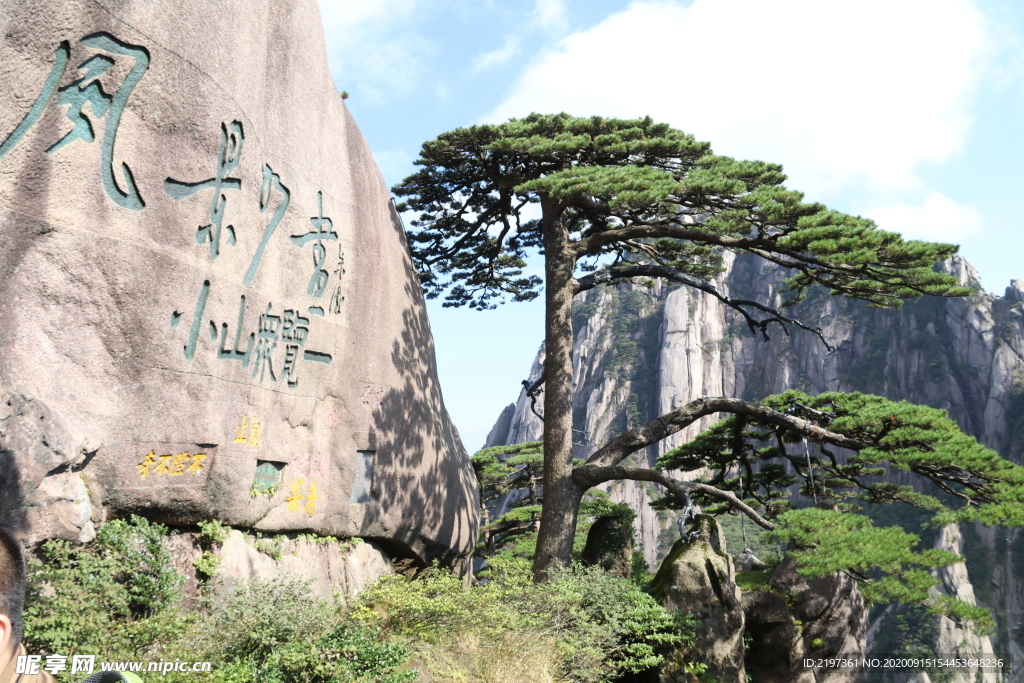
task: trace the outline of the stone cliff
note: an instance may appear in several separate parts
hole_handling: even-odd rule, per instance
[[[155,3],[130,0],[0,0],[0,409],[0,515],[28,544],[52,536],[86,541],[106,515],[136,513],[177,526],[209,518],[269,533],[312,531],[324,535],[375,539],[389,554],[463,565],[477,538],[476,486],[471,467],[442,401],[424,303],[387,186],[329,74],[322,26],[315,0]]]

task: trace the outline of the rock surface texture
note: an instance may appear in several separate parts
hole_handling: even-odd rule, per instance
[[[677,540],[652,582],[652,592],[666,610],[693,614],[697,620],[697,642],[691,650],[670,654],[660,669],[661,680],[667,683],[687,683],[695,679],[683,669],[686,662],[707,664],[707,670],[701,674],[704,680],[712,680],[721,683],[743,683],[747,680],[744,665],[744,614],[740,601],[740,591],[736,585],[732,559],[725,551],[725,543],[714,521],[702,522],[699,538],[686,542]]]
[[[86,540],[105,513],[136,513],[178,526],[209,518],[270,533],[309,530],[325,535],[373,538],[390,554],[458,563],[470,553],[477,536],[476,486],[464,449],[442,402],[425,308],[390,194],[355,123],[330,78],[321,21],[315,0],[232,0],[167,4],[126,0],[0,0],[0,388],[0,465],[3,521],[30,543],[49,536]]]
[[[787,558],[773,570],[766,589],[743,593],[742,601],[750,643],[746,660],[748,669],[758,683],[857,683],[865,680],[866,669],[860,668],[814,668],[805,666],[804,659],[860,659],[865,654],[868,623],[868,612],[855,580],[841,573],[818,579],[808,579],[800,576],[792,559]]]
[[[992,657],[995,649],[989,636],[976,633],[970,625],[958,623],[946,617],[939,617],[939,632],[934,651],[942,656],[967,660]],[[950,566],[937,570],[941,582],[935,589],[938,594],[952,595],[971,605],[977,605],[974,589],[970,581],[965,564],[961,562]],[[998,668],[975,668],[956,669],[948,679],[949,683],[1000,683],[1003,679]],[[959,527],[955,524],[942,527],[934,547],[958,554],[963,554],[963,541]]]
[[[343,595],[356,595],[381,576],[394,573],[388,554],[377,543],[307,537],[270,537],[260,538],[234,530],[228,530],[223,541],[209,551],[220,561],[213,577],[198,576],[194,564],[205,552],[200,534],[192,532],[169,535],[165,543],[171,554],[175,568],[186,578],[183,594],[190,598],[199,596],[198,585],[200,580],[217,579],[219,590],[231,590],[235,584],[253,581],[299,580],[309,582],[311,593],[324,600],[334,600]]]
[[[628,521],[615,517],[598,517],[590,529],[580,559],[583,564],[589,566],[599,566],[614,576],[628,578],[632,577],[632,558],[634,546],[633,529]]]

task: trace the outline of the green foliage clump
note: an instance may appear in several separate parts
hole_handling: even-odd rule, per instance
[[[408,683],[418,680],[416,672],[403,666],[408,652],[401,645],[383,641],[378,631],[347,619],[335,606],[312,596],[308,582],[291,579],[276,582],[258,581],[237,587],[225,597],[211,600],[203,617],[179,644],[221,665],[214,671],[213,680],[219,683],[355,683],[359,682]]]
[[[199,609],[185,610],[179,596],[184,578],[175,571],[163,542],[168,532],[165,527],[134,516],[129,521],[115,520],[100,528],[95,541],[78,546],[55,539],[43,544],[39,558],[29,564],[25,643],[30,652],[45,654],[92,654],[100,661],[176,659],[213,662],[211,673],[162,673],[161,680],[169,683],[410,683],[419,679],[417,673],[405,665],[408,652],[401,644],[383,639],[377,629],[352,620],[344,609],[314,597],[307,583],[296,580],[257,582],[232,588],[208,585]],[[56,677],[62,681],[78,681],[82,676],[64,671]]]
[[[211,551],[208,550],[203,552],[201,556],[194,561],[193,564],[200,578],[208,580],[214,576],[222,560]]]
[[[661,663],[664,651],[693,637],[693,624],[668,613],[634,583],[613,577],[595,567],[572,567],[555,571],[547,582],[533,585],[527,560],[516,558],[505,560],[495,558],[490,579],[483,586],[467,589],[453,574],[434,568],[411,575],[387,576],[361,596],[354,616],[382,628],[384,632],[409,639],[412,647],[427,648],[458,639],[457,634],[470,631],[484,643],[507,643],[509,634],[514,634],[513,641],[531,642],[544,638],[557,650],[560,680],[587,682],[606,681],[624,673],[644,671]]]
[[[282,544],[279,539],[273,538],[260,538],[255,541],[254,546],[256,550],[270,557],[276,561],[282,560],[283,556]]]
[[[536,551],[537,532],[541,511],[543,479],[543,443],[538,441],[482,449],[471,458],[481,492],[482,516],[485,522],[481,529],[482,540],[477,549],[477,556],[487,558],[493,557],[508,558],[532,558]],[[586,541],[587,533],[597,517],[606,516],[619,518],[631,524],[635,514],[625,505],[612,503],[605,491],[593,490],[586,494],[580,508],[580,520],[577,527],[572,557],[578,559]],[[495,519],[490,519],[490,506],[494,506],[505,496],[517,489],[525,490],[526,495],[506,513]]]
[[[893,308],[920,294],[967,295],[952,276],[932,271],[932,265],[957,251],[953,245],[902,240],[899,234],[878,230],[872,221],[803,202],[803,194],[783,187],[785,176],[780,165],[756,161],[741,161],[713,154],[709,144],[649,118],[629,120],[537,114],[495,125],[479,125],[447,132],[424,144],[416,164],[422,169],[392,189],[403,201],[397,208],[418,213],[408,233],[411,251],[428,298],[447,292],[445,306],[493,307],[496,299],[531,300],[539,294],[540,277],[522,275],[528,250],[542,246],[549,225],[567,231],[582,270],[598,270],[601,257],[612,252],[620,257],[602,270],[612,280],[640,276],[668,277],[671,270],[679,282],[708,283],[721,269],[721,247],[795,265],[797,274],[786,281],[796,302],[815,284],[825,285],[832,293],[865,300],[876,306]],[[544,220],[528,218],[529,204],[540,205]],[[654,267],[616,269],[622,262]]]
[[[228,529],[219,520],[211,520],[207,521],[201,521],[198,525],[200,529],[200,542],[203,547],[210,548],[216,545],[222,544],[226,538]]]
[[[129,520],[114,520],[101,527],[92,543],[80,547],[63,540],[49,540],[44,543],[37,559],[30,560],[28,567],[27,596],[24,614],[26,646],[37,652],[69,655],[108,652],[127,659],[139,655],[188,621],[177,609],[183,578],[174,570],[170,555],[163,545],[167,528],[133,515]]]
[[[866,516],[814,508],[787,511],[780,517],[781,527],[770,534],[773,539],[793,544],[795,548],[788,553],[799,563],[798,572],[805,577],[820,578],[836,572],[847,572],[861,579],[861,591],[868,602],[914,603],[926,606],[933,614],[941,614],[954,619],[974,622],[976,630],[983,633],[991,630],[994,621],[986,608],[973,606],[947,595],[934,595],[929,590],[940,582],[929,570],[950,565],[963,560],[961,556],[940,549],[912,550],[920,539],[898,527],[874,527]],[[871,579],[872,572],[882,572],[881,578]]]

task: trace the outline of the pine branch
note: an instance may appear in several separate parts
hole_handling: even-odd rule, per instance
[[[757,524],[768,531],[775,530],[778,525],[763,518],[758,512],[738,498],[735,494],[700,482],[682,481],[674,479],[659,471],[645,468],[611,466],[607,467],[586,465],[574,468],[573,479],[584,488],[590,488],[604,482],[623,479],[654,482],[662,485],[683,503],[689,502],[689,493],[700,493],[726,502],[745,514]]]
[[[773,323],[778,324],[788,336],[789,332],[787,325],[792,325],[813,333],[822,341],[828,351],[833,351],[834,347],[825,339],[820,329],[809,326],[796,319],[785,316],[776,308],[751,300],[735,299],[726,295],[711,284],[686,275],[671,267],[648,264],[638,264],[626,266],[616,266],[576,279],[574,295],[600,285],[635,277],[659,277],[680,283],[711,295],[743,316],[752,333],[760,332],[764,340],[769,341],[768,327]],[[745,309],[749,307],[770,315],[767,319],[756,319]]]

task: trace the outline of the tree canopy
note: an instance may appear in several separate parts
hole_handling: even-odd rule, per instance
[[[787,282],[791,301],[801,299],[812,285],[823,285],[834,293],[863,299],[878,307],[899,307],[901,300],[926,294],[957,296],[966,293],[951,276],[933,271],[934,264],[958,251],[955,245],[906,240],[896,233],[882,231],[869,219],[851,216],[803,200],[802,193],[786,189],[781,165],[756,161],[739,161],[712,153],[709,144],[651,119],[575,118],[563,113],[457,129],[425,143],[416,164],[424,168],[393,188],[404,201],[398,209],[417,213],[408,236],[427,296],[446,294],[444,305],[488,308],[505,299],[521,301],[536,298],[543,282],[536,276],[523,276],[528,249],[544,249],[544,232],[556,219],[569,236],[573,258],[582,272],[594,272],[574,282],[574,294],[602,283],[637,277],[664,277],[723,295],[711,281],[721,270],[723,250],[750,253],[794,271]],[[766,308],[756,302],[732,302],[754,315]]]

